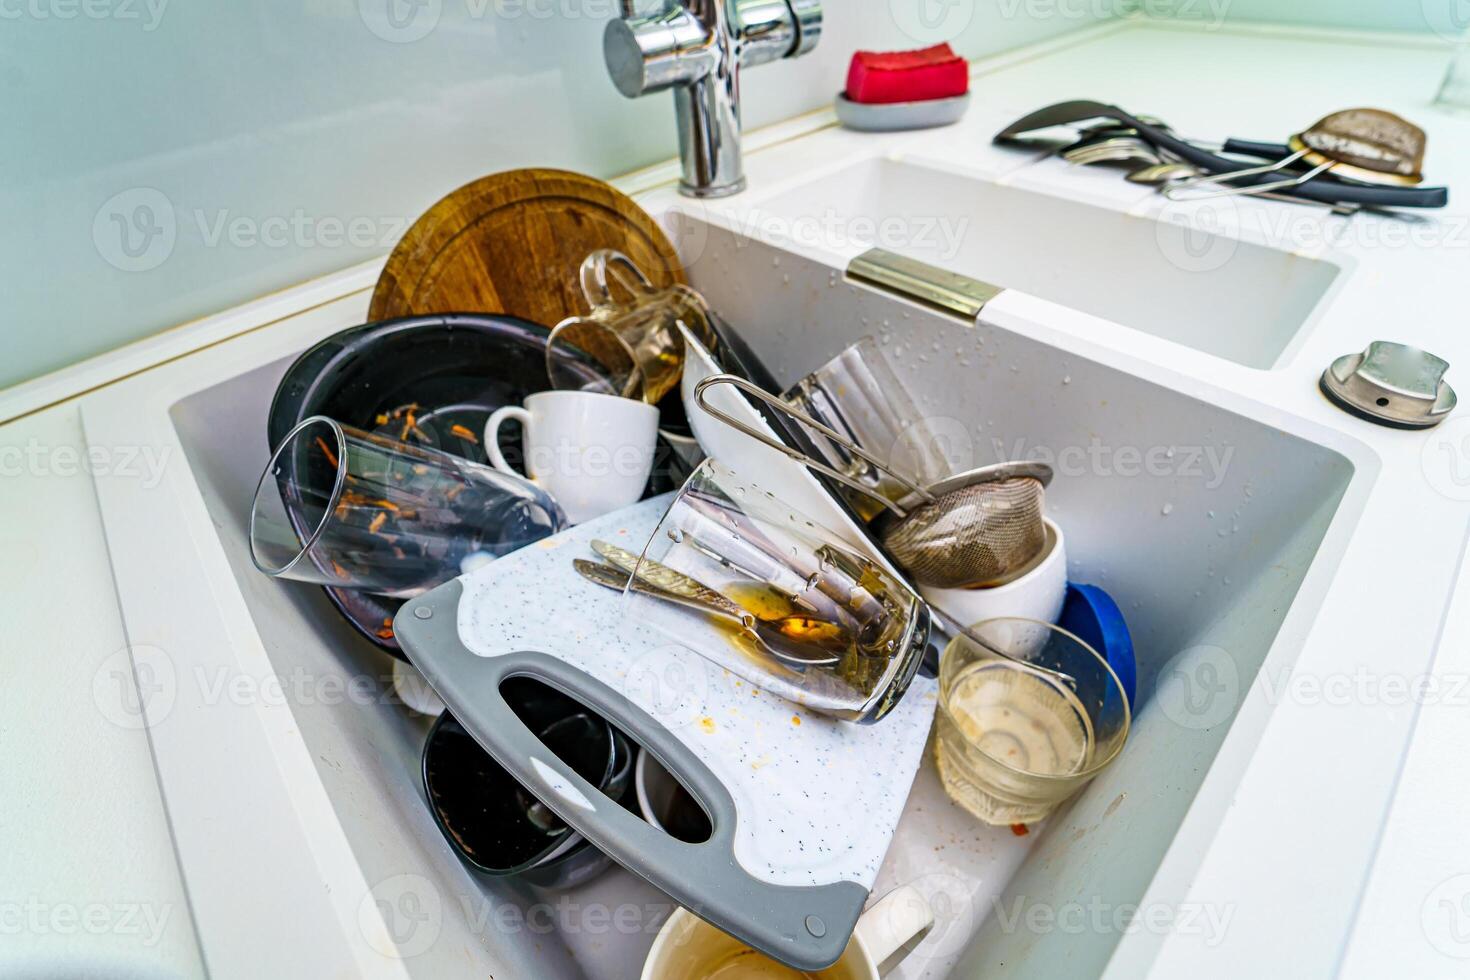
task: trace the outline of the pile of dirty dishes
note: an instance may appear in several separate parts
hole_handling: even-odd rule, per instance
[[[683,371],[683,329],[701,337],[708,326],[703,300],[685,286],[656,290],[632,263],[615,251],[589,254],[580,272],[589,312],[549,331],[522,321],[453,314],[366,325],[312,348],[289,371],[276,401],[292,414],[289,431],[271,412],[276,446],[254,492],[249,529],[252,560],[263,573],[373,599],[342,608],[362,628],[359,609],[372,608],[371,630],[384,645],[394,639],[391,615],[399,603],[567,528],[639,502],[649,485],[660,431],[660,401]],[[453,717],[442,715],[424,745],[423,776],[429,804],[446,838],[469,866],[488,876],[518,875],[535,884],[566,888],[599,873],[609,861],[563,823],[482,750]],[[612,799],[632,807],[631,776],[636,746],[608,722],[551,689],[525,684],[506,695],[545,744]],[[410,708],[436,714],[444,707],[403,670],[394,674]],[[382,361],[353,346],[363,335],[398,352],[406,378],[382,370]],[[535,367],[527,371],[523,357],[493,358],[492,331],[514,336],[518,355],[539,343]],[[302,410],[313,397],[350,409],[367,424],[359,426]],[[499,431],[510,420],[521,423],[520,457],[505,448]],[[426,403],[396,400],[406,389],[425,392]],[[386,397],[397,407],[379,410],[372,400]],[[338,398],[322,393],[328,374]],[[486,359],[464,364],[468,352]]]
[[[1063,529],[1045,516],[1045,490],[1053,474],[1045,464],[1013,460],[970,469],[947,455],[939,438],[872,338],[863,338],[777,397],[741,378],[719,374],[703,378],[694,388],[698,410],[823,475],[865,526],[872,543],[906,576],[897,587],[911,586],[955,638],[940,658],[940,703],[936,745],[943,784],[956,800],[984,821],[1006,824],[1039,820],[1115,758],[1127,739],[1134,682],[1132,643],[1115,603],[1095,586],[1068,586]],[[710,392],[724,385],[736,389],[786,423],[778,436],[710,402]],[[655,540],[649,546],[668,554],[669,545]]]
[[[708,323],[702,300],[685,286],[655,291],[632,263],[616,252],[598,251],[585,260],[580,274],[591,312],[558,325],[546,342],[546,365],[553,387],[492,411],[481,435],[456,424],[450,431],[483,447],[488,466],[444,451],[415,404],[381,414],[371,432],[319,415],[304,419],[281,439],[257,487],[250,522],[251,553],[257,568],[270,575],[400,599],[412,597],[563,528],[630,505],[641,499],[653,468],[660,415],[655,405],[682,368],[683,342],[677,328]],[[520,423],[522,451],[519,469],[501,449],[500,429],[511,421]],[[626,294],[614,295],[611,279],[632,284]]]

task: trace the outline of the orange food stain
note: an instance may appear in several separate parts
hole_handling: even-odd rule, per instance
[[[317,445],[328,460],[329,464],[335,468],[339,465],[338,460],[323,438],[317,437],[315,441]]]
[[[701,719],[699,723],[702,731],[708,734],[712,734],[715,730],[716,726],[713,718],[706,716]]]
[[[1029,831],[1027,827],[1024,823],[1015,823],[1010,825],[1011,832],[1018,837],[1022,837],[1028,835]]]
[[[793,715],[791,721],[794,726],[801,726],[801,719],[798,715]]]

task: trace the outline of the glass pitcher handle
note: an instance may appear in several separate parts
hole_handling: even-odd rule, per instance
[[[613,298],[610,279],[615,281],[631,298],[634,306],[661,292],[635,263],[623,253],[610,249],[599,249],[589,254],[584,260],[580,269],[580,282],[584,295],[592,310],[623,305]]]

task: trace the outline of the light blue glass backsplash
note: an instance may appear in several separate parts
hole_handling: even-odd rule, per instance
[[[1130,0],[1142,11],[1156,17],[1211,23],[1254,22],[1421,34],[1430,32],[1451,39],[1463,35],[1470,23],[1470,4],[1463,0]]]
[[[676,154],[672,101],[666,94],[628,102],[614,91],[601,60],[601,32],[617,0],[0,0],[0,155],[4,289],[0,293],[0,388],[159,331],[386,252],[409,222],[443,194],[483,173],[543,164],[612,177]],[[901,48],[948,36],[970,58],[1087,26],[1100,16],[1098,5],[1029,4],[1020,0],[827,0],[825,35],[813,56],[754,69],[743,78],[747,126],[758,126],[825,104],[843,83],[847,61],[855,47]]]

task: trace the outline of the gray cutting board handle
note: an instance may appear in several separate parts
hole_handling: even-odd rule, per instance
[[[835,962],[843,952],[868,894],[865,888],[851,880],[808,887],[778,885],[756,879],[737,862],[733,849],[737,810],[729,791],[695,754],[651,716],[605,684],[548,654],[529,651],[483,658],[473,653],[460,640],[457,611],[464,587],[457,579],[407,603],[394,620],[394,632],[410,660],[421,671],[462,725],[491,756],[571,826],[624,867],[644,877],[696,915],[772,957],[800,970],[819,970]],[[708,842],[693,845],[673,838],[612,801],[549,751],[515,714],[499,692],[502,682],[516,675],[531,678],[558,689],[606,717],[646,749],[704,805],[714,830]]]

